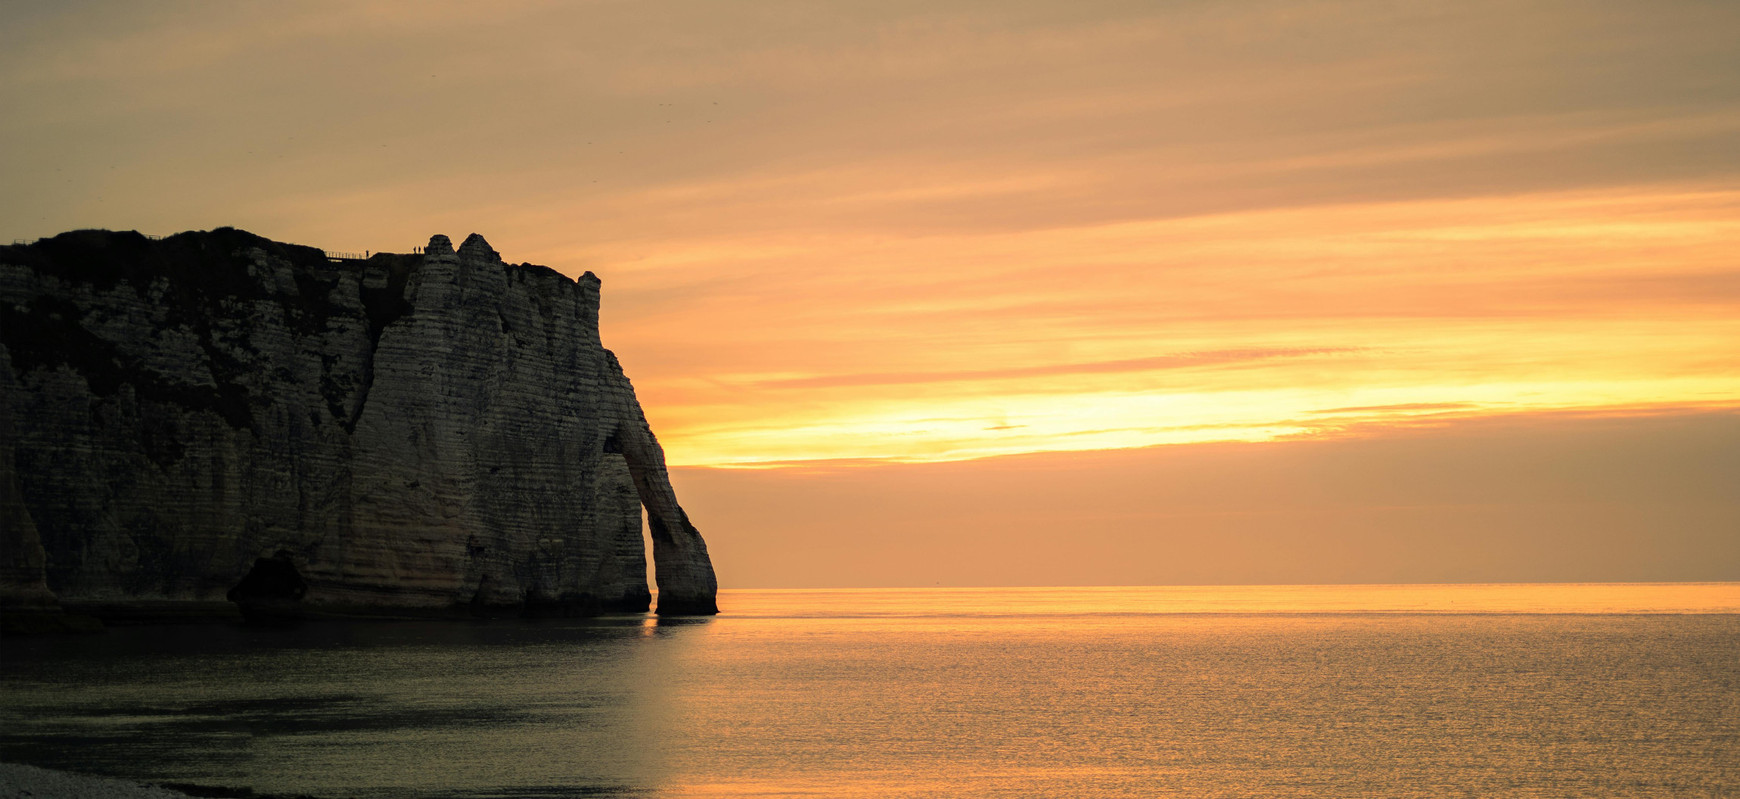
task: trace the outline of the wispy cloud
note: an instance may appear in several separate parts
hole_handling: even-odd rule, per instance
[[[963,370],[948,372],[904,372],[828,375],[763,381],[758,385],[768,388],[804,388],[1000,380],[1082,374],[1100,374],[1208,367],[1281,358],[1294,358],[1354,352],[1360,348],[1334,347],[1229,350],[1183,353],[1143,358],[1057,364],[999,369]]]
[[[1740,5],[1728,3],[1346,2],[830,3],[776,2],[749,5],[596,3],[260,5],[68,4],[0,10],[1,240],[94,226],[163,232],[228,224],[335,249],[408,250],[433,233],[483,232],[504,255],[604,278],[603,336],[627,364],[674,463],[772,463],[815,458],[941,460],[1021,452],[1314,435],[1424,415],[1734,402],[1740,395],[1740,145]]]

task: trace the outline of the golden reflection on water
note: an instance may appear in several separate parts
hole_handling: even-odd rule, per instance
[[[243,787],[262,793],[374,799],[585,796],[1120,797],[1714,796],[1740,792],[1740,583],[1672,584],[1146,587],[724,591],[720,617],[619,617],[479,623],[330,623],[285,630],[174,627],[117,629],[104,636],[9,641],[0,665],[0,749],[8,759],[137,779]]]
[[[708,731],[701,739],[673,737],[657,796],[1003,797],[1492,796],[1670,796],[1740,787],[1739,752],[1740,701],[1740,583],[1697,584],[1445,585],[1026,588],[727,591],[715,622],[689,631],[681,673],[706,676],[674,685],[672,729]]]
[[[1023,587],[1017,588],[779,589],[723,591],[719,602],[727,617],[886,616],[1073,616],[1077,615],[1391,613],[1658,614],[1740,613],[1740,582],[1711,583],[1428,584],[1366,585]]]

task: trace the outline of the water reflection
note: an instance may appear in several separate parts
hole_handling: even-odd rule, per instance
[[[336,795],[407,792],[421,796],[536,795],[550,790],[627,796],[657,788],[671,707],[664,685],[694,623],[627,616],[585,621],[317,623],[286,630],[192,627],[119,629],[104,636],[8,641],[0,749],[8,760],[164,782],[241,786],[264,792]]]
[[[1134,586],[899,589],[771,589],[722,592],[731,618],[952,617],[1031,617],[1199,614],[1304,614],[1327,613],[1444,614],[1525,614],[1740,613],[1740,584],[1730,583],[1609,583],[1187,586]]]
[[[1023,589],[729,592],[719,618],[621,618],[480,623],[311,624],[295,630],[192,627],[119,630],[104,636],[8,641],[0,667],[0,757],[135,778],[328,797],[690,796],[1013,797],[1265,796],[1340,797],[1737,795],[1740,584],[1680,586],[1425,586]]]

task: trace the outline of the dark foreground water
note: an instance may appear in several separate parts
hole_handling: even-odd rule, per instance
[[[141,779],[331,797],[643,796],[1340,797],[1635,796],[1740,797],[1740,584],[1691,586],[1517,586],[727,592],[719,618],[675,623],[638,617],[572,622],[314,624],[289,631],[218,627],[132,628],[92,637],[5,641],[0,666],[0,759]]]

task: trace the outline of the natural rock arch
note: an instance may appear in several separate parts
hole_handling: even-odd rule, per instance
[[[227,592],[226,598],[237,605],[239,610],[250,623],[285,624],[294,622],[301,617],[300,603],[308,590],[307,584],[288,553],[280,552],[269,558],[258,558],[248,573]]]
[[[319,249],[279,243],[236,229],[147,238],[136,233],[85,231],[0,249],[0,433],[0,601],[12,619],[20,609],[201,613],[232,589],[239,602],[317,616],[451,614],[475,607],[585,613],[645,610],[648,601],[641,513],[649,520],[660,614],[716,613],[716,581],[701,537],[675,498],[662,454],[617,359],[601,346],[598,327],[600,281],[591,272],[572,278],[545,267],[505,264],[481,236],[472,235],[456,250],[444,235],[414,254],[375,254],[365,261],[334,261]]]
[[[658,595],[657,612],[662,615],[714,614],[718,612],[716,601],[717,583],[704,540],[678,502],[670,481],[662,449],[637,404],[622,408],[623,421],[605,440],[605,452],[620,452],[626,462],[636,490],[647,515]],[[606,379],[617,386],[616,396],[633,397],[633,390],[614,355],[606,350]]]

